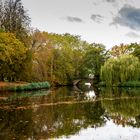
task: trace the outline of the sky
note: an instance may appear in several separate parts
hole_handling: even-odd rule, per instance
[[[108,49],[114,46],[114,45],[118,45],[122,43],[127,44],[136,42],[140,44],[140,0],[22,0],[25,9],[28,10],[28,13],[31,18],[31,26],[40,30],[50,32],[63,34],[64,33],[69,33],[75,35],[80,35],[82,39],[90,43],[101,43],[105,45]]]

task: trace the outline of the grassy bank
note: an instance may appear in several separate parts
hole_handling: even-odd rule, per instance
[[[4,83],[0,82],[3,84],[0,84],[0,90],[3,91],[28,91],[32,90],[45,89],[50,88],[50,84],[47,82],[43,82],[29,83],[19,83],[21,82],[16,83],[12,83],[2,82]]]

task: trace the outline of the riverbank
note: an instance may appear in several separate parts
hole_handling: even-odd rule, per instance
[[[50,88],[50,86],[49,82],[45,81],[46,82],[37,82],[33,83],[21,82],[0,82],[0,91],[25,91],[34,90],[43,89]]]

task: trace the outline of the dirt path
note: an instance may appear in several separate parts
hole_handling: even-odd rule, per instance
[[[0,81],[0,87],[15,86],[27,84],[26,82],[4,82]]]

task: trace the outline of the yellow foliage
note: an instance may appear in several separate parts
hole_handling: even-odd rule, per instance
[[[3,78],[7,79],[12,77],[16,77],[16,73],[20,72],[22,68],[22,64],[26,57],[27,48],[25,47],[23,43],[18,40],[14,35],[15,34],[9,33],[5,33],[1,32],[0,35],[0,74]],[[1,78],[0,76],[0,80],[2,80]]]

